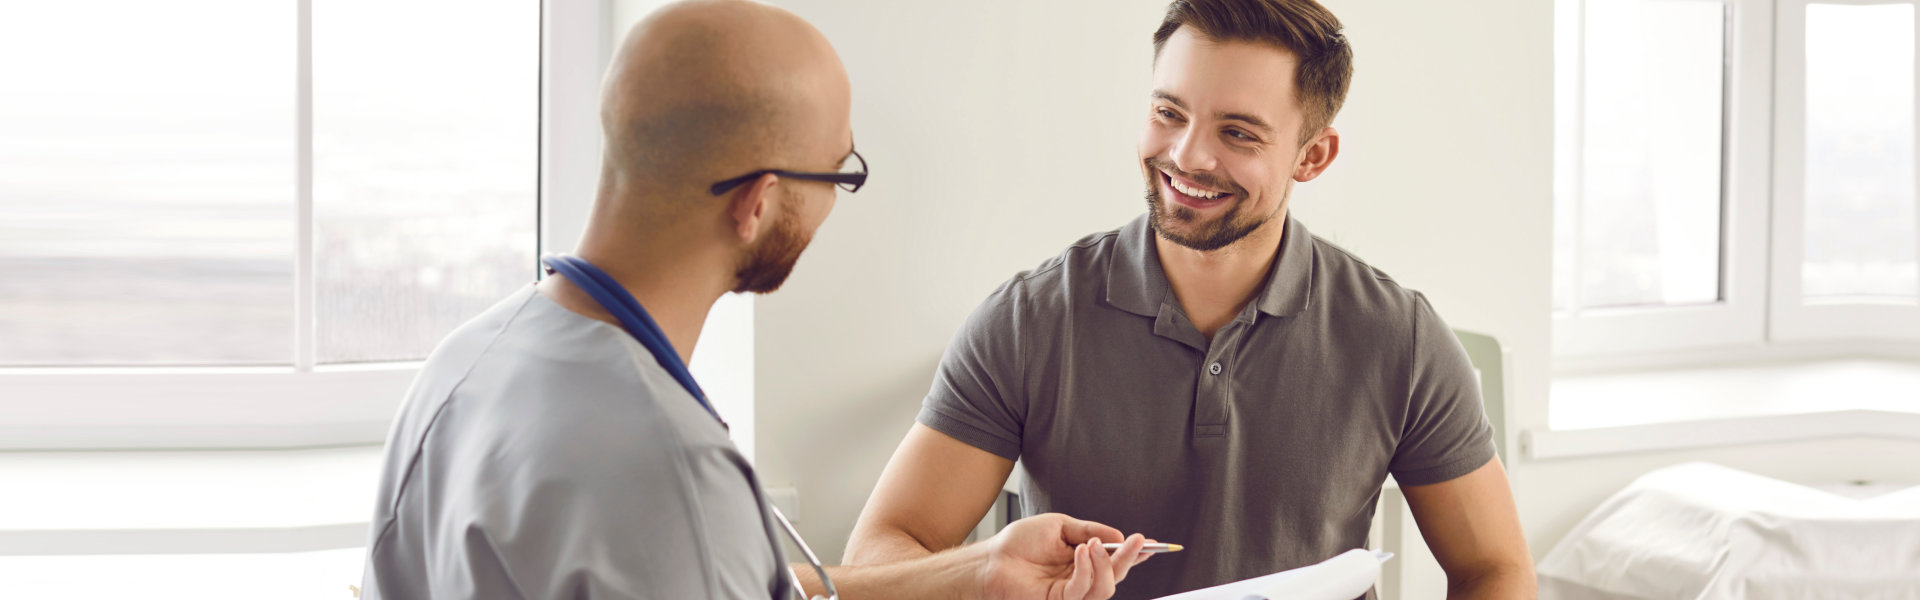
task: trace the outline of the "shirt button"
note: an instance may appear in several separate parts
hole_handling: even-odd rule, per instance
[[[1208,366],[1208,372],[1213,375],[1219,375],[1223,370],[1221,363],[1215,362]]]

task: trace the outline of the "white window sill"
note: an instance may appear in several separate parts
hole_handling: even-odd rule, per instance
[[[381,449],[375,445],[343,448],[303,450],[129,452],[37,452],[0,454],[0,478],[13,493],[0,494],[0,556],[292,553],[364,547],[378,483]]]
[[[359,586],[364,560],[363,548],[279,554],[202,554],[180,555],[0,556],[0,575],[6,579],[5,596],[11,598],[186,600],[351,600],[350,586]]]
[[[1845,359],[1742,366],[1556,377],[1551,386],[1548,429],[1526,431],[1522,441],[1529,459],[1554,459],[1620,453],[1848,437],[1882,437],[1920,440],[1920,362],[1872,359]]]
[[[416,362],[318,367],[312,372],[298,372],[290,367],[122,368],[0,368],[0,450],[124,450],[170,448],[286,448],[380,443],[419,366]]]

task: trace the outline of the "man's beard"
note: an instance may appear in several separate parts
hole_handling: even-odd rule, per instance
[[[1244,189],[1217,180],[1211,177],[1188,175],[1163,159],[1150,157],[1144,161],[1148,172],[1146,199],[1149,209],[1149,224],[1161,237],[1181,246],[1200,251],[1211,251],[1226,247],[1242,239],[1265,224],[1272,216],[1259,217],[1250,215],[1248,219],[1237,219],[1248,198]],[[1228,190],[1235,195],[1233,202],[1218,218],[1208,222],[1200,222],[1199,212],[1186,206],[1170,205],[1162,195],[1163,172],[1169,172],[1214,189]],[[1174,231],[1168,225],[1183,224],[1193,226],[1196,230],[1189,232]]]
[[[797,219],[793,213],[789,211],[783,213],[765,239],[751,248],[740,267],[736,271],[736,286],[732,291],[736,293],[770,293],[778,289],[791,273],[811,239],[801,234]]]

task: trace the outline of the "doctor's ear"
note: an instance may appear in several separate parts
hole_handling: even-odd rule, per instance
[[[768,173],[736,188],[729,193],[727,214],[731,221],[732,232],[742,243],[751,244],[756,240],[761,230],[762,220],[767,217],[773,188],[779,180],[778,176]]]
[[[1301,153],[1293,173],[1293,178],[1298,182],[1307,182],[1316,178],[1328,168],[1338,154],[1340,147],[1340,137],[1338,131],[1332,127],[1324,127],[1320,133],[1310,140]]]

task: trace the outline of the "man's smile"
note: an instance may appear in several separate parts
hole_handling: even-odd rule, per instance
[[[1215,190],[1187,179],[1176,177],[1161,170],[1162,180],[1168,192],[1168,197],[1185,206],[1196,209],[1205,209],[1220,205],[1233,197],[1233,193]]]

